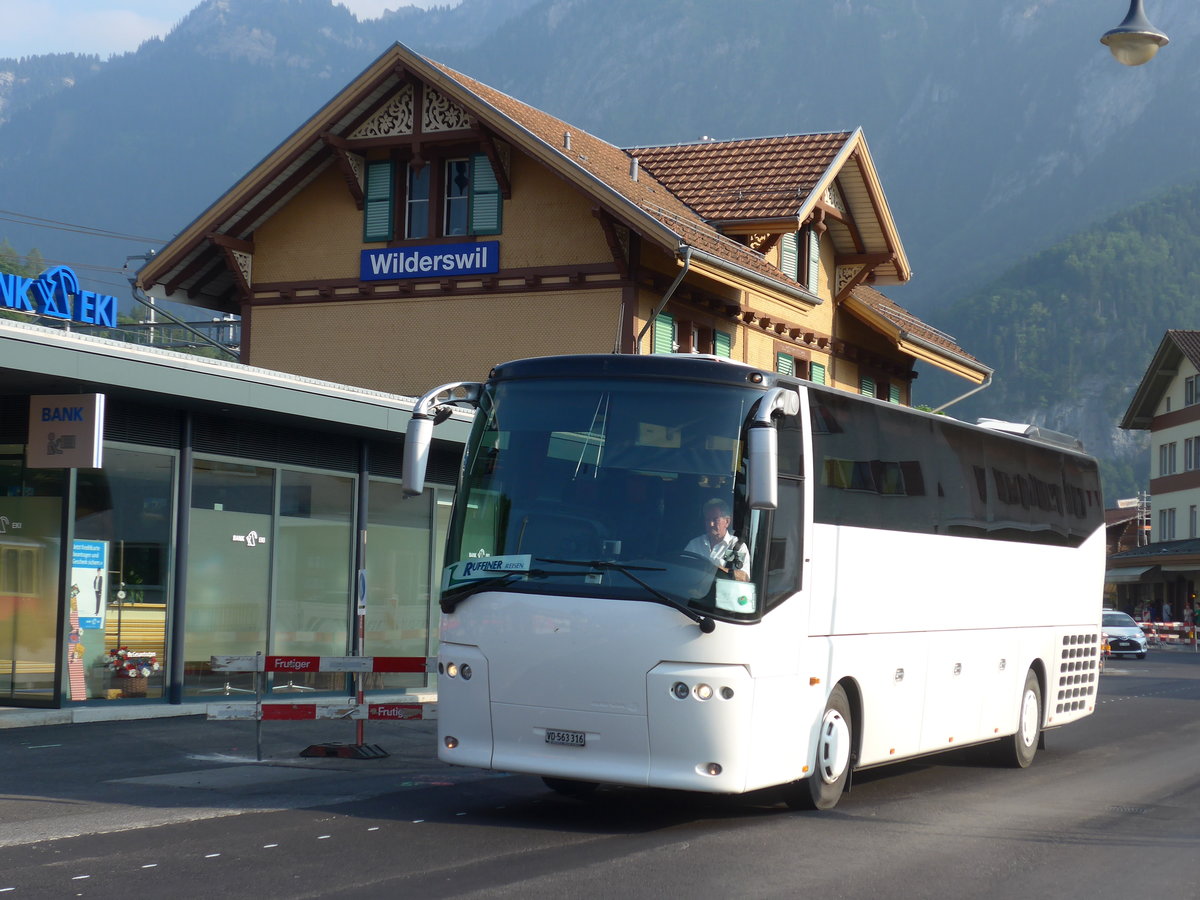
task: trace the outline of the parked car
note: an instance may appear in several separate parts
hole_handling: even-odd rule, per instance
[[[1102,628],[1111,655],[1132,655],[1140,659],[1145,658],[1148,650],[1148,641],[1141,627],[1132,617],[1125,613],[1107,609],[1102,611]]]

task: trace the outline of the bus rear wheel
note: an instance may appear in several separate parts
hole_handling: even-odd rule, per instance
[[[791,808],[816,810],[833,809],[846,787],[851,767],[853,735],[853,725],[850,704],[844,689],[838,684],[828,698],[817,741],[814,767],[808,776],[789,786],[787,803]]]
[[[1037,752],[1041,736],[1042,714],[1042,697],[1040,683],[1035,672],[1031,669],[1027,674],[1021,696],[1018,728],[1015,735],[1002,739],[998,747],[997,759],[1003,765],[1015,768],[1027,768],[1032,762]]]

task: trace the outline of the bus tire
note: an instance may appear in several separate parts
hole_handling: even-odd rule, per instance
[[[553,777],[543,777],[542,780],[547,787],[559,794],[570,797],[581,798],[589,795],[597,789],[598,783]]]
[[[835,807],[846,787],[853,760],[853,722],[849,700],[841,685],[836,685],[830,694],[822,718],[812,770],[808,776],[790,785],[786,802],[792,809],[827,810]]]
[[[1036,673],[1031,668],[1027,674],[1021,694],[1018,728],[1015,734],[1001,740],[998,749],[998,761],[1003,765],[1015,768],[1027,768],[1033,761],[1039,747],[1042,722],[1042,696],[1040,684]]]

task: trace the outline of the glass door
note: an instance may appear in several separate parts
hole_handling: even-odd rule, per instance
[[[187,576],[184,690],[188,697],[253,692],[253,673],[212,673],[210,656],[267,653],[268,618],[273,537],[274,471],[268,468],[210,460],[194,461]]]

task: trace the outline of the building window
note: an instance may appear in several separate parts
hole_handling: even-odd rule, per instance
[[[502,228],[502,198],[498,182],[487,155],[475,154],[468,157],[445,160],[441,165],[427,164],[414,167],[404,162],[403,191],[404,233],[405,239],[423,239],[438,233],[449,236],[501,234]],[[395,232],[397,163],[391,160],[368,162],[364,192],[364,242],[391,241]]]
[[[390,161],[369,163],[366,170],[364,208],[364,242],[389,241],[393,238],[393,204],[394,200],[393,167]]]
[[[1200,469],[1200,436],[1184,439],[1184,471],[1190,471]]]
[[[1177,464],[1176,455],[1176,442],[1170,442],[1160,446],[1159,451],[1159,475],[1163,476],[1175,473]]]
[[[1176,511],[1173,507],[1168,509],[1163,509],[1159,511],[1159,533],[1157,539],[1160,541],[1170,541],[1175,539],[1176,519]]]
[[[430,176],[430,166],[423,165],[418,168],[408,167],[408,186],[406,204],[405,237],[411,239],[425,238],[429,236]]]
[[[444,218],[444,234],[450,236],[467,234],[469,222],[469,206],[471,181],[470,172],[470,163],[468,159],[452,159],[445,162]]]
[[[1184,382],[1185,406],[1193,405],[1200,402],[1200,390],[1197,389],[1200,387],[1200,375],[1186,378]]]
[[[678,345],[676,339],[675,320],[670,314],[660,313],[654,320],[652,339],[653,345],[652,352],[656,354],[668,354],[676,352]]]
[[[804,261],[804,284],[812,294],[817,294],[819,287],[820,255],[820,243],[819,236],[813,228],[809,227],[803,230],[803,245],[806,251]]]
[[[793,231],[780,236],[780,268],[781,272],[796,281],[800,281],[799,252],[799,235]]]
[[[1196,538],[1198,535],[1198,511],[1196,504],[1189,507],[1189,538]]]
[[[714,346],[713,351],[715,356],[727,358],[731,358],[731,353],[732,339],[731,334],[717,330],[713,335]]]

